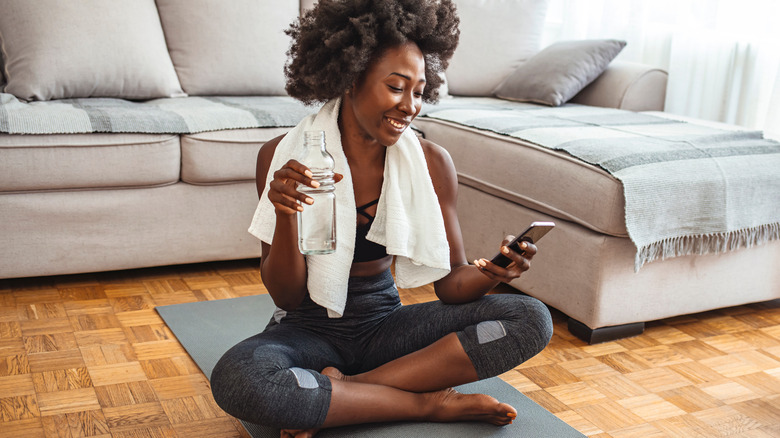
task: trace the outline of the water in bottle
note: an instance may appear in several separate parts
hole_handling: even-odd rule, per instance
[[[335,253],[336,245],[336,204],[334,180],[334,159],[326,150],[325,135],[324,131],[305,131],[305,141],[304,154],[300,161],[309,168],[313,175],[313,179],[319,182],[319,188],[314,188],[299,184],[297,190],[315,200],[312,205],[303,203],[303,212],[297,212],[299,238],[298,242],[300,252],[307,255]]]

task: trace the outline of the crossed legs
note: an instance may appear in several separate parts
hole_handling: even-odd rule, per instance
[[[402,307],[385,319],[366,345],[360,346],[361,355],[351,358],[351,363],[361,364],[362,368],[349,368],[340,352],[316,332],[281,325],[238,344],[220,360],[212,376],[212,386],[216,400],[227,412],[246,421],[286,428],[282,436],[311,437],[317,428],[363,423],[407,420],[442,421],[483,421],[499,425],[508,424],[516,415],[515,409],[486,395],[462,394],[452,391],[451,387],[499,374],[530,358],[544,348],[552,334],[549,314],[542,304],[528,297],[512,296],[488,296],[474,303],[455,306],[432,303]],[[344,376],[339,370],[351,370],[352,375]]]
[[[396,421],[428,421],[441,422],[464,421],[482,421],[501,426],[511,423],[518,413],[513,407],[484,394],[461,394],[451,389],[451,387],[477,380],[477,373],[463,349],[457,336],[453,333],[423,349],[389,362],[374,370],[353,376],[345,376],[334,367],[327,367],[322,373],[330,377],[332,388],[330,406],[323,427],[331,427],[362,423]],[[298,430],[286,429],[280,436],[301,438],[314,436],[318,429]],[[447,371],[443,373],[442,366],[445,362]]]
[[[549,313],[543,305],[535,299],[515,295],[511,296],[491,296],[467,305],[449,306],[435,302],[403,307],[388,318],[373,337],[365,357],[373,359],[367,361],[364,372],[345,377],[334,367],[325,368],[322,373],[330,377],[333,387],[330,408],[323,427],[379,421],[414,420],[437,421],[483,421],[498,425],[509,424],[516,415],[515,408],[482,394],[460,394],[449,388],[501,373],[528,359],[543,349],[552,334]],[[314,429],[289,435],[301,437],[312,436]],[[403,355],[377,366],[389,356],[399,352]],[[478,373],[474,363],[482,365]]]

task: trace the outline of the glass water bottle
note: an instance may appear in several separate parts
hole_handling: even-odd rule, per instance
[[[313,174],[312,178],[321,184],[316,188],[299,184],[297,190],[315,200],[311,205],[303,203],[303,211],[297,213],[299,239],[298,242],[300,253],[307,255],[335,253],[336,245],[336,205],[334,179],[334,161],[332,156],[327,152],[324,131],[305,131],[305,138],[304,153],[301,159],[301,163],[308,167]]]

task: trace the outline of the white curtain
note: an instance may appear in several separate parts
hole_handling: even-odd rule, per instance
[[[627,45],[617,59],[645,63],[661,67],[670,72],[665,110],[671,113],[739,125],[752,129],[763,129],[767,137],[780,139],[780,1],[774,0],[550,0],[543,42],[545,46],[556,41],[577,39],[610,38],[627,40]]]

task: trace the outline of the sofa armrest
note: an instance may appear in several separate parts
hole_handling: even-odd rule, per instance
[[[668,75],[667,71],[644,64],[617,61],[612,63],[599,77],[573,97],[569,102],[587,105],[623,109],[634,111],[663,111],[664,107]]]

